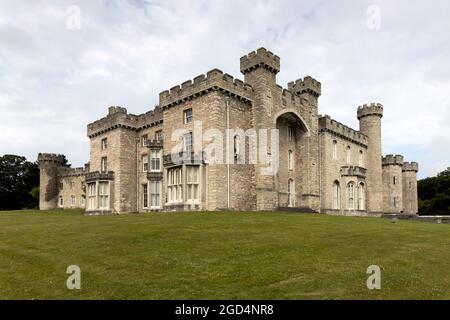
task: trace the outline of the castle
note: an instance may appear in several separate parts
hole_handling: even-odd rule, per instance
[[[402,155],[388,155],[382,158],[381,133],[382,105],[374,103],[358,107],[359,130],[352,129],[334,120],[330,116],[318,114],[318,100],[321,94],[321,83],[308,76],[290,83],[286,90],[276,84],[276,76],[280,69],[280,58],[263,48],[240,58],[240,69],[244,76],[244,82],[216,68],[159,94],[159,104],[153,110],[141,115],[130,114],[122,107],[110,107],[107,116],[87,125],[87,135],[90,140],[90,161],[84,168],[70,168],[64,155],[44,153],[38,156],[40,168],[40,209],[73,208],[85,208],[87,214],[100,214],[157,211],[230,210],[270,211],[291,208],[298,211],[353,215],[388,213],[418,214],[417,181],[418,163],[405,161]],[[260,144],[267,136],[270,143]],[[277,170],[264,170],[271,166]],[[205,142],[211,143],[205,148]]]

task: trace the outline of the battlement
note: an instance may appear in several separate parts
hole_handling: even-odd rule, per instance
[[[402,171],[405,172],[417,172],[419,171],[419,167],[417,162],[406,162],[403,164],[403,168]]]
[[[309,76],[307,76],[303,79],[298,79],[294,82],[292,82],[288,83],[288,89],[296,93],[296,94],[309,93],[313,95],[314,96],[319,97],[321,94],[321,83],[313,78]]]
[[[401,155],[386,155],[386,156],[382,158],[382,165],[385,166],[392,165],[396,165],[403,166],[404,162],[404,157]]]
[[[280,71],[280,58],[276,55],[264,48],[260,48],[240,58],[240,67],[241,73],[245,74],[259,67],[263,67],[276,74]]]
[[[366,104],[363,105],[358,107],[357,114],[358,120],[359,120],[364,117],[373,115],[378,116],[381,118],[383,115],[383,105],[378,103],[371,103],[370,105]]]
[[[85,167],[73,168],[67,167],[63,167],[65,168],[60,168],[58,174],[59,177],[70,177],[83,176],[88,172]]]
[[[251,86],[238,79],[233,78],[230,74],[224,74],[220,69],[213,69],[205,75],[200,75],[191,80],[186,81],[179,85],[173,87],[169,90],[164,91],[160,93],[160,106],[163,108],[167,108],[184,102],[203,95],[212,91],[220,91],[245,101],[251,102],[252,98],[253,90]]]
[[[357,131],[343,124],[332,119],[328,114],[324,116],[319,116],[319,130],[322,132],[328,132],[333,134],[339,137],[352,142],[360,145],[367,148],[368,143],[368,139],[366,135],[363,134],[359,131]]]
[[[38,161],[39,163],[46,162],[51,162],[57,165],[63,166],[67,162],[66,159],[65,155],[59,154],[43,153],[39,153],[38,156]]]
[[[132,130],[139,130],[143,128],[158,124],[158,123],[162,122],[163,118],[162,109],[156,105],[155,109],[144,114],[139,115],[129,114],[126,108],[118,106],[109,106],[107,116],[87,125],[87,136],[90,138],[118,128],[126,128]]]

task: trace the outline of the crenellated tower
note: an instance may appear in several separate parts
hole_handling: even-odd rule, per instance
[[[311,108],[311,112],[316,115],[318,114],[318,99],[321,94],[321,83],[310,76],[307,76],[302,79],[299,79],[294,82],[288,83],[288,89],[293,92],[299,96],[301,100],[303,105],[307,105]]]
[[[382,168],[383,190],[383,211],[387,213],[399,213],[403,212],[403,187],[402,170],[404,161],[404,157],[400,155],[388,155],[382,159]]]
[[[367,176],[366,180],[367,186],[367,208],[369,212],[383,212],[383,194],[382,171],[382,158],[381,135],[381,119],[383,116],[383,107],[381,104],[373,103],[371,104],[358,107],[357,114],[360,126],[360,131],[368,137],[368,146],[366,162],[367,166]]]
[[[38,156],[38,162],[40,170],[40,185],[39,206],[40,210],[45,210],[56,209],[58,204],[58,199],[57,198],[59,190],[59,186],[58,175],[60,169],[66,166],[67,161],[65,155],[56,154],[40,153]]]
[[[245,77],[245,83],[251,85],[254,91],[254,99],[252,105],[252,120],[254,128],[258,133],[260,129],[274,129],[275,125],[273,122],[272,117],[274,106],[274,97],[278,90],[276,83],[276,75],[280,70],[280,58],[264,48],[261,48],[256,51],[240,58],[240,69]],[[257,210],[270,211],[278,207],[278,194],[276,190],[274,175],[263,175],[261,169],[268,166],[258,161],[258,165],[255,166],[257,203]],[[271,157],[270,151],[268,148],[268,156]]]
[[[403,196],[403,212],[406,214],[418,214],[418,204],[417,181],[417,173],[419,169],[418,163],[414,162],[405,162],[402,169],[402,174]]]

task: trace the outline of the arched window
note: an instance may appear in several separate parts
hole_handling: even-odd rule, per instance
[[[350,165],[351,163],[351,148],[349,145],[347,148],[347,154],[346,156],[347,160],[347,164]]]
[[[289,179],[288,182],[288,206],[290,207],[294,207],[295,203],[295,190],[294,181],[291,179]]]
[[[364,167],[364,154],[362,150],[360,150],[359,153],[359,165],[360,167]]]
[[[293,162],[294,162],[293,152],[294,151],[290,150],[288,152],[288,168],[289,170],[293,170],[293,166],[294,166]]]
[[[348,185],[347,189],[348,201],[348,209],[350,210],[354,210],[355,208],[355,186],[353,182],[350,182]]]
[[[335,160],[337,159],[337,142],[335,139],[333,142],[332,157],[332,159]]]
[[[341,209],[340,198],[341,198],[340,193],[340,185],[338,181],[335,181],[333,185],[333,209],[337,210]]]
[[[365,187],[364,183],[361,182],[359,185],[359,191],[358,206],[359,210],[365,210]]]

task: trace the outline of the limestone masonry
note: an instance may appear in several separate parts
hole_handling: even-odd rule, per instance
[[[40,168],[40,209],[73,208],[85,208],[87,214],[100,214],[157,211],[208,210],[255,210],[268,211],[288,209],[309,212],[354,215],[389,213],[418,214],[417,181],[418,163],[405,161],[402,155],[382,155],[381,124],[383,105],[373,103],[358,107],[359,130],[352,129],[326,115],[318,115],[318,100],[321,94],[321,83],[308,76],[290,83],[286,89],[276,84],[276,76],[280,69],[280,58],[263,47],[239,59],[244,81],[214,69],[159,94],[159,104],[153,110],[141,115],[129,114],[125,108],[117,106],[110,107],[107,116],[87,125],[87,135],[90,139],[90,161],[84,168],[70,168],[64,155],[43,153],[38,156]],[[268,131],[268,143],[261,150],[262,133]],[[276,165],[276,170],[271,174],[263,173],[266,167]],[[256,161],[251,161],[253,153],[257,155]]]

